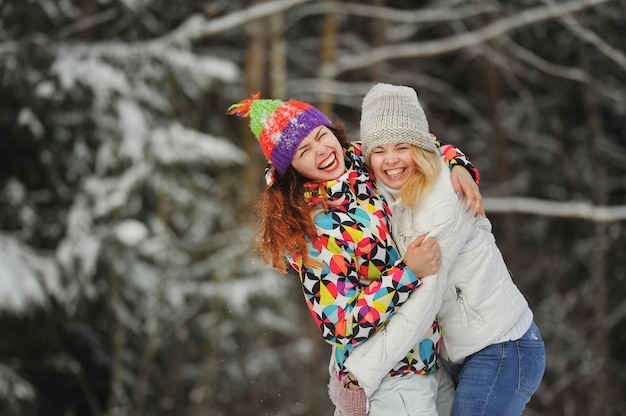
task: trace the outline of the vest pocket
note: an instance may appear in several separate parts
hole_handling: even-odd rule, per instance
[[[458,306],[461,320],[462,327],[467,328],[468,326],[468,321],[471,320],[479,321],[484,323],[484,319],[476,311],[472,309],[471,305],[468,300],[461,288],[457,286],[453,286],[456,298],[456,302]]]

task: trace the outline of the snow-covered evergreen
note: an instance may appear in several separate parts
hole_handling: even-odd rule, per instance
[[[623,3],[613,0],[583,0],[507,2],[407,1],[365,3],[300,0],[243,1],[99,0],[0,0],[0,415],[265,414],[287,415],[330,414],[326,385],[327,345],[322,342],[304,304],[296,275],[279,276],[253,254],[255,178],[262,184],[262,154],[239,119],[225,115],[227,107],[263,84],[262,96],[281,93],[328,107],[356,139],[361,98],[375,80],[416,87],[434,132],[442,141],[460,146],[481,170],[481,184],[499,243],[532,305],[548,344],[548,371],[531,409],[541,414],[607,414],[623,407],[623,338],[626,282],[624,257],[625,152],[623,128],[626,95]]]

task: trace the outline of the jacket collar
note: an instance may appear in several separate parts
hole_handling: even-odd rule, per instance
[[[355,148],[353,143],[344,150],[344,155],[346,170],[339,178],[330,181],[322,182],[309,182],[305,184],[305,191],[304,195],[305,199],[309,205],[326,204],[343,204],[349,196],[355,194],[355,186],[363,172],[363,168],[359,153]]]

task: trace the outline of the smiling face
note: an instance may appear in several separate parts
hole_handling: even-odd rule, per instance
[[[381,181],[390,188],[400,190],[409,178],[413,176],[417,170],[417,166],[412,156],[412,145],[405,143],[398,143],[396,144],[385,144],[375,147],[371,152],[369,164],[373,171],[377,180]]]
[[[313,182],[324,182],[336,179],[345,172],[345,165],[343,149],[338,139],[328,127],[322,125],[312,130],[299,145],[292,159],[291,164],[297,172]]]

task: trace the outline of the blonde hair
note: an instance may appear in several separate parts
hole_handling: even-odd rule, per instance
[[[412,145],[411,151],[411,155],[416,164],[416,172],[403,186],[398,195],[402,201],[402,205],[407,208],[412,209],[421,201],[430,190],[434,184],[441,169],[441,157],[439,153],[431,151]]]

